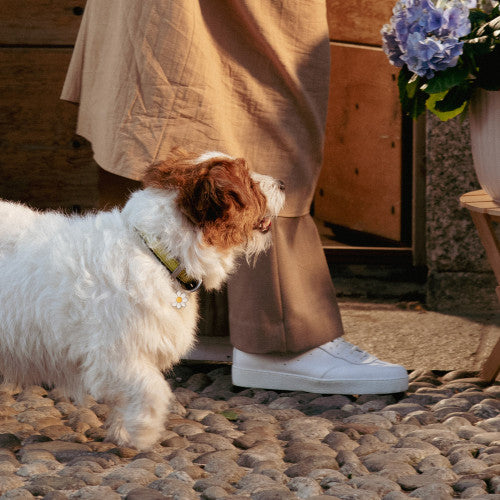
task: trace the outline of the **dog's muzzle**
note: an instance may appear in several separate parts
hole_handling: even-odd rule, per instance
[[[255,229],[259,230],[260,232],[264,234],[270,231],[271,227],[271,217],[267,216],[266,216],[261,219],[259,223]],[[277,183],[280,191],[284,191],[285,189],[285,184],[282,180],[278,180]]]

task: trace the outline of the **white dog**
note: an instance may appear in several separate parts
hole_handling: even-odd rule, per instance
[[[57,386],[81,403],[87,393],[114,408],[107,422],[108,439],[118,444],[147,450],[160,438],[172,392],[161,372],[172,367],[193,345],[197,319],[196,296],[189,294],[202,282],[207,289],[218,289],[235,266],[238,256],[253,257],[270,246],[270,219],[277,215],[284,203],[283,183],[270,177],[250,172],[243,159],[234,159],[220,153],[209,153],[196,157],[174,152],[167,160],[149,167],[143,179],[144,189],[134,192],[123,209],[82,216],[68,216],[55,212],[41,213],[12,202],[0,202],[0,371],[6,381],[23,385],[44,383]]]

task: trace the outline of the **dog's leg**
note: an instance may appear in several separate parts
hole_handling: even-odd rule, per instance
[[[120,381],[121,389],[118,399],[114,393],[114,407],[107,423],[108,429],[107,440],[114,442],[121,446],[130,446],[142,450],[150,449],[159,439],[163,431],[169,405],[172,395],[170,387],[159,370],[143,365],[135,369],[130,368]]]

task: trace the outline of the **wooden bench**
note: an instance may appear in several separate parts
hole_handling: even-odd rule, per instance
[[[484,190],[477,190],[465,194],[460,197],[460,203],[462,207],[467,208],[470,212],[474,223],[476,227],[481,241],[485,249],[487,257],[495,275],[498,285],[496,289],[497,296],[500,301],[500,243],[497,235],[494,229],[493,222],[500,222],[500,203],[495,202]],[[500,338],[484,364],[481,371],[481,377],[489,381],[495,380],[500,370]]]

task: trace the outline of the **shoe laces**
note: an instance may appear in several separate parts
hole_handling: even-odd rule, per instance
[[[377,358],[369,353],[363,350],[357,346],[347,341],[341,337],[336,339],[326,345],[332,346],[331,352],[336,355],[348,360],[359,363],[366,363],[371,362],[377,360]]]

